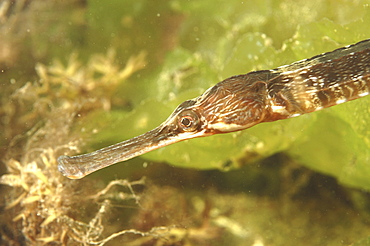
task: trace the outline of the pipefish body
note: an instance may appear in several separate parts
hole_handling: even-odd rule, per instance
[[[320,110],[368,95],[370,90],[370,38],[361,42],[318,55],[314,57],[270,70],[256,71],[241,75],[230,77],[210,88],[198,97],[181,103],[174,111],[167,120],[153,130],[133,138],[86,154],[75,156],[59,156],[58,161],[58,168],[61,173],[71,179],[78,179],[103,168],[148,152],[183,140],[243,130],[263,122],[268,122],[285,119]]]

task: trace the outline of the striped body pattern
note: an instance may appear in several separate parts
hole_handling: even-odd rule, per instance
[[[370,91],[370,39],[304,60],[270,70],[261,70],[231,77],[217,84],[195,100],[194,108],[198,108],[199,114],[203,116],[209,130],[218,133],[230,132],[245,129],[262,122],[267,122],[294,117],[326,108],[368,95]]]
[[[273,117],[271,120],[286,118],[297,116],[306,113],[308,113],[339,104],[368,95],[370,90],[370,40],[365,40],[354,45],[349,46],[305,60],[271,70],[272,78],[267,81],[267,88]]]

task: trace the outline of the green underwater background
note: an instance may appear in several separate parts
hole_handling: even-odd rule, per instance
[[[264,245],[370,245],[370,126],[370,96],[312,113],[286,120],[260,124],[247,130],[181,142],[99,171],[81,180],[69,180],[58,172],[56,159],[63,154],[74,155],[89,152],[134,137],[152,129],[162,123],[181,102],[201,95],[205,90],[226,78],[256,70],[271,69],[370,38],[370,2],[363,0],[352,1],[316,0],[309,1],[277,0],[249,1],[189,0],[118,0],[16,1],[4,0],[0,5],[0,153],[1,157],[0,172],[0,244],[7,245]]]

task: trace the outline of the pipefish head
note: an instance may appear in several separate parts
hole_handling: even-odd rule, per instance
[[[180,104],[168,118],[168,119],[155,129],[136,137],[96,151],[87,154],[76,156],[61,156],[58,160],[59,163],[58,168],[67,177],[76,179],[81,178],[90,173],[111,165],[171,144],[192,138],[209,136],[214,134],[232,132],[248,128],[262,121],[264,117],[264,101],[260,98],[266,98],[262,95],[266,90],[266,86],[264,82],[256,81],[258,82],[249,81],[250,77],[246,77],[246,75],[240,75],[223,81],[212,87],[200,96],[194,99],[188,100]]]

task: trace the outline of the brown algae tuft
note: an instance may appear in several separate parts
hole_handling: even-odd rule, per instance
[[[79,149],[81,140],[79,136],[70,136],[69,131],[76,118],[94,109],[108,110],[110,106],[110,96],[119,84],[145,65],[145,54],[142,53],[129,59],[125,67],[121,70],[115,63],[115,53],[112,49],[105,55],[93,55],[85,67],[79,62],[76,54],[71,55],[66,66],[57,60],[49,66],[39,64],[35,67],[39,78],[35,83],[28,82],[5,99],[1,109],[5,139],[11,139],[6,148],[3,160],[7,170],[0,178],[3,193],[1,223],[1,243],[8,244],[17,243],[24,244],[46,243],[80,244],[103,244],[113,237],[104,237],[106,230],[103,234],[104,224],[103,215],[111,208],[110,195],[112,186],[123,186],[128,188],[120,193],[120,201],[133,200],[138,207],[139,196],[135,194],[134,187],[144,185],[144,179],[132,182],[117,180],[113,181],[99,192],[99,185],[90,185],[69,181],[58,172],[57,168],[56,157],[63,153],[72,153]]]

